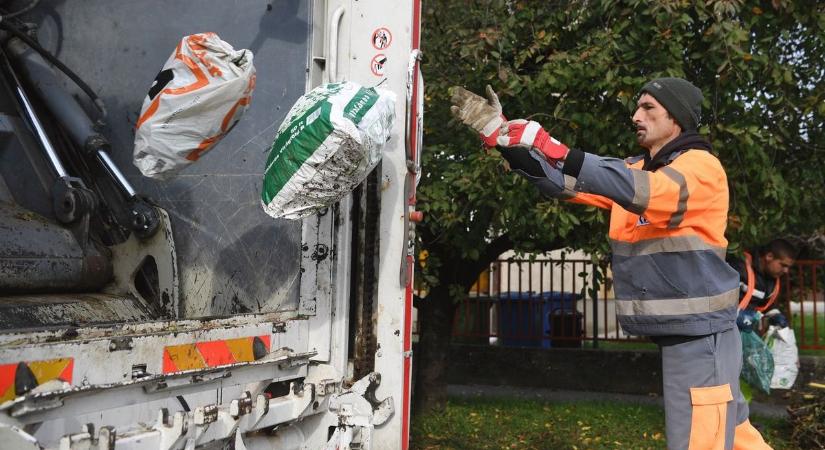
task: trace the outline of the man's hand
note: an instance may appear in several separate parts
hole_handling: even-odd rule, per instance
[[[552,165],[565,159],[569,151],[568,147],[550,136],[537,122],[520,119],[506,122],[500,128],[497,144],[503,147],[513,147],[532,148],[537,150],[543,154]]]
[[[486,85],[487,99],[458,86],[452,87],[451,114],[458,119],[479,133],[485,146],[489,148],[495,147],[501,124],[506,120],[502,114],[502,109],[497,96],[490,85]]]

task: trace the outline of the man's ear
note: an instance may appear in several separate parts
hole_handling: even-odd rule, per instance
[[[769,251],[764,254],[766,261],[772,261],[775,259],[777,259],[773,253]]]

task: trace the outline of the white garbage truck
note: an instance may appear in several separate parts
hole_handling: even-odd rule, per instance
[[[171,0],[102,0],[64,1],[0,0],[0,395],[0,449],[404,449],[408,446],[412,354],[411,327],[414,223],[422,218],[415,208],[415,190],[420,172],[423,82],[420,72],[420,1],[344,0]],[[280,123],[298,98],[319,84],[342,81],[391,90],[397,97],[394,126],[377,168],[346,198],[303,220],[272,219],[261,208],[261,186],[266,160]],[[209,32],[254,54],[256,81],[249,108],[221,141],[170,180],[145,178],[133,164],[134,134],[145,98],[162,76],[159,71],[182,37]]]

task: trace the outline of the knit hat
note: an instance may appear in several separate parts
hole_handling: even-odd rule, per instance
[[[696,130],[701,116],[701,104],[703,100],[703,95],[700,89],[684,79],[671,77],[653,79],[645,84],[638,94],[648,93],[663,105],[684,131]]]

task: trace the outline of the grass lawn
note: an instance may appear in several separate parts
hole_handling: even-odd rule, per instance
[[[798,314],[793,316],[791,321],[796,335],[797,345],[825,345],[825,315],[820,312],[816,325],[818,333],[818,341],[816,338],[814,326],[815,326],[814,313],[804,314],[804,322],[805,330],[804,337],[800,330],[801,324],[801,318]],[[825,355],[825,350],[815,350],[811,349],[807,350],[801,349],[799,354],[808,355]]]
[[[417,450],[443,450],[526,449],[546,450],[569,449],[666,449],[663,411],[660,407],[612,402],[555,403],[501,399],[451,399],[444,413],[414,418],[412,426],[411,448]],[[790,435],[789,425],[783,420],[754,417],[752,421],[760,426],[767,441],[777,450],[793,448],[787,440]]]

